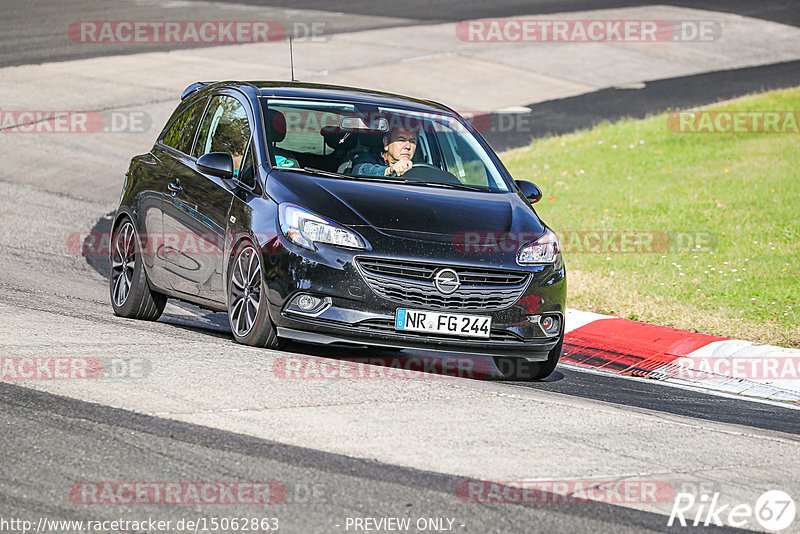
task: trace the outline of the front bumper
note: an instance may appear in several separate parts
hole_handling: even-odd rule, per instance
[[[362,345],[454,352],[481,355],[525,358],[531,361],[545,361],[563,333],[563,318],[566,287],[566,277],[563,263],[556,266],[533,266],[525,269],[515,263],[509,264],[507,258],[476,258],[468,258],[469,264],[452,257],[438,260],[441,265],[467,265],[524,271],[531,275],[514,303],[501,309],[435,309],[462,314],[488,315],[492,317],[492,327],[489,339],[456,337],[447,335],[398,331],[393,328],[397,308],[427,309],[423,306],[387,298],[376,293],[369,285],[355,261],[356,257],[370,254],[329,247],[316,251],[292,250],[293,245],[287,244],[278,253],[273,248],[265,258],[265,272],[272,275],[267,283],[271,318],[280,337],[322,344]],[[292,310],[289,305],[299,293],[329,298],[331,303],[319,313],[308,315]],[[547,335],[535,319],[535,315],[557,315],[561,320],[561,330],[558,335]],[[406,256],[408,261],[419,261]],[[432,262],[429,255],[424,261]]]
[[[527,341],[500,341],[459,338],[424,334],[406,333],[390,330],[393,319],[383,320],[370,320],[352,325],[312,319],[303,320],[292,318],[284,322],[293,326],[277,326],[277,336],[321,344],[360,345],[467,353],[467,354],[526,358],[531,361],[545,361],[558,341],[558,336],[547,339]],[[389,328],[383,327],[388,322]]]

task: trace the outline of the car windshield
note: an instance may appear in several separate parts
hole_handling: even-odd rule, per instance
[[[364,104],[310,101],[287,99],[263,99],[262,103],[272,166],[304,172],[315,172],[339,178],[385,180],[407,183],[483,191],[504,192],[510,190],[509,185],[485,149],[460,119],[450,114],[438,113],[424,113]]]

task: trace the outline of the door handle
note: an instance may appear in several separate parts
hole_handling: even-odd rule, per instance
[[[174,182],[170,182],[168,185],[168,190],[172,192],[174,194],[173,195],[183,190],[179,183]]]

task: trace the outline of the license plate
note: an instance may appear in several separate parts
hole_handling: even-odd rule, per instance
[[[466,337],[472,337],[489,338],[491,329],[491,316],[468,315],[405,309],[396,309],[395,330],[401,330],[437,334],[445,334]]]

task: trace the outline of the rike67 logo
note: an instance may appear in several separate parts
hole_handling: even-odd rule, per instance
[[[720,493],[702,493],[697,497],[691,493],[677,493],[667,525],[671,527],[676,523],[681,526],[728,526],[738,528],[750,528],[758,525],[769,531],[782,531],[793,523],[796,513],[796,505],[791,496],[780,490],[771,490],[764,493],[758,498],[753,506],[747,503],[733,504],[721,502]]]

